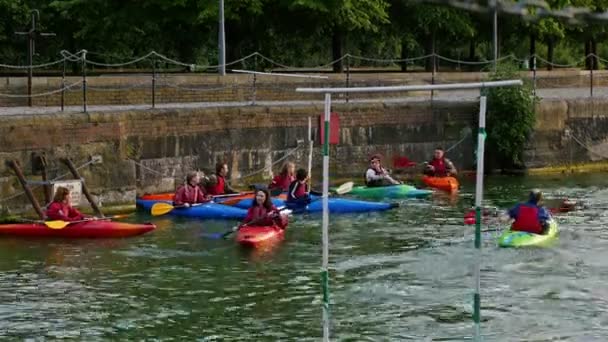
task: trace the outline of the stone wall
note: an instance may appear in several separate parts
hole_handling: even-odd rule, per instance
[[[44,153],[48,159],[51,178],[67,173],[66,168],[57,161],[61,157],[70,157],[77,166],[86,163],[92,155],[102,155],[103,163],[83,167],[79,170],[95,196],[103,205],[134,202],[135,193],[173,191],[187,171],[195,169],[211,172],[216,162],[223,160],[230,165],[232,181],[245,185],[255,182],[267,182],[270,170],[277,171],[282,163],[274,164],[287,154],[300,165],[307,165],[307,146],[308,116],[312,117],[315,140],[313,177],[318,183],[322,161],[318,135],[318,119],[323,110],[322,105],[291,105],[112,111],[102,112],[0,116],[0,200],[17,194],[21,189],[11,171],[3,165],[6,160],[15,159],[20,162],[28,178],[40,179],[32,174],[31,153]],[[385,103],[356,103],[335,105],[332,110],[340,115],[340,144],[331,148],[331,177],[348,176],[358,180],[366,166],[368,156],[374,153],[383,153],[387,166],[392,167],[392,158],[402,156],[418,162],[427,160],[436,146],[453,147],[449,155],[459,169],[472,169],[475,125],[478,112],[477,102],[404,101]],[[576,100],[542,100],[538,106],[538,122],[526,153],[526,165],[534,167],[592,161],[607,155],[608,100]],[[25,195],[0,203],[11,209],[26,207]],[[38,189],[38,199],[43,197]]]
[[[0,116],[0,162],[15,158],[22,164],[28,178],[32,178],[31,153],[44,153],[50,164],[52,178],[68,171],[57,160],[61,157],[71,157],[77,166],[86,162],[91,155],[101,155],[104,163],[84,167],[80,171],[94,194],[105,204],[133,201],[135,193],[173,191],[177,182],[181,182],[185,172],[196,168],[211,173],[216,162],[223,160],[229,164],[233,181],[243,184],[258,181],[267,181],[270,170],[278,171],[281,163],[273,164],[288,153],[292,153],[290,159],[306,166],[308,153],[307,133],[309,116],[313,117],[313,133],[317,138],[319,117],[323,110],[321,106],[264,107],[260,106],[153,110],[44,115]],[[409,103],[338,105],[332,109],[339,114],[341,123],[341,144],[332,148],[331,175],[359,175],[363,172],[369,155],[378,152],[385,155],[389,166],[393,156],[404,156],[417,161],[426,159],[437,145],[449,146],[462,141],[450,154],[459,167],[471,166],[472,142],[468,129],[477,113],[476,103],[434,103],[432,109],[428,102]],[[3,166],[0,181],[1,199],[12,195],[21,190],[11,171]],[[313,176],[318,177],[322,161],[318,138],[315,139]],[[4,204],[14,208],[23,205],[26,198],[22,197]],[[265,171],[246,178],[241,178],[266,167]]]

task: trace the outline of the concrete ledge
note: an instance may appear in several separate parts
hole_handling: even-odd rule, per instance
[[[578,173],[599,172],[608,171],[608,161],[602,161],[595,163],[586,163],[571,165],[554,166],[550,166],[539,168],[532,168],[527,170],[527,173],[533,175],[551,174]]]

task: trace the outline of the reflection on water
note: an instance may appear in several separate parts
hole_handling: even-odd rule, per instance
[[[42,240],[0,239],[0,339],[15,340],[30,338],[100,340],[174,339],[179,340],[318,340],[321,333],[320,267],[321,263],[321,215],[294,216],[283,241],[264,250],[244,250],[230,240],[203,238],[204,234],[228,231],[236,222],[197,221],[141,215],[132,219],[153,220],[159,228],[151,234],[124,240]],[[473,205],[473,185],[467,182],[458,197],[438,193],[429,200],[406,200],[399,209],[383,213],[331,216],[330,293],[332,316],[332,334],[335,339],[356,341],[407,340],[461,341],[472,336],[472,226],[463,226],[464,211]],[[538,187],[546,192],[548,202],[568,197],[584,201],[586,209],[557,216],[561,231],[560,241],[553,249],[501,250],[495,244],[496,231],[484,234],[482,269],[482,328],[486,341],[554,340],[599,341],[608,340],[608,251],[608,213],[608,179],[603,174],[582,176],[533,178],[495,177],[487,181],[485,205],[504,208],[524,199],[529,188]]]

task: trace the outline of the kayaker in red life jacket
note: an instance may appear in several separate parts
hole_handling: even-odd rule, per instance
[[[311,200],[310,195],[310,188],[308,182],[309,178],[308,173],[305,169],[298,169],[296,173],[296,180],[291,183],[289,187],[286,201],[286,205],[291,208],[298,208],[303,207],[310,203]]]
[[[275,176],[271,182],[268,187],[269,190],[276,189],[280,189],[283,191],[288,191],[290,186],[292,182],[296,180],[295,173],[295,163],[291,162],[286,162],[283,166],[279,175]]]
[[[48,207],[46,211],[47,218],[50,220],[77,221],[84,220],[91,217],[82,214],[76,209],[72,207],[70,203],[71,199],[70,190],[64,187],[59,187],[56,191],[53,201]]]
[[[200,175],[196,172],[191,172],[187,174],[186,183],[178,188],[175,194],[173,204],[176,206],[190,207],[193,204],[199,203],[203,203],[211,201],[211,197],[205,194],[204,190],[199,186],[200,180]]]
[[[271,226],[274,224],[284,229],[287,223],[285,218],[281,216],[277,208],[272,203],[269,191],[265,189],[256,190],[256,195],[251,207],[248,210],[247,216],[245,218],[242,224],[248,224],[251,222],[250,226]]]
[[[541,192],[538,190],[532,190],[529,195],[529,200],[525,203],[519,203],[508,211],[509,218],[516,220],[512,223],[511,230],[518,231],[523,231],[538,234],[545,234],[549,226],[548,222],[551,218],[549,212],[541,205],[543,197]]]
[[[228,184],[225,177],[226,177],[228,173],[228,165],[225,163],[217,163],[216,166],[216,172],[214,176],[215,182],[211,182],[207,185],[206,189],[208,194],[213,195],[218,195],[238,193]]]
[[[425,167],[424,174],[429,176],[440,177],[453,176],[457,175],[457,171],[454,165],[449,159],[445,158],[445,152],[441,147],[437,147],[434,152],[434,158],[430,161],[425,163]]]
[[[392,185],[403,184],[389,176],[389,172],[381,166],[381,159],[380,155],[373,155],[370,159],[370,165],[365,174],[364,178],[366,186],[371,187],[379,187]]]

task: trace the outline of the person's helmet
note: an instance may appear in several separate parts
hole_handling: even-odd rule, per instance
[[[532,189],[529,195],[529,201],[536,204],[537,203],[538,203],[542,200],[543,196],[541,191],[538,189]]]

